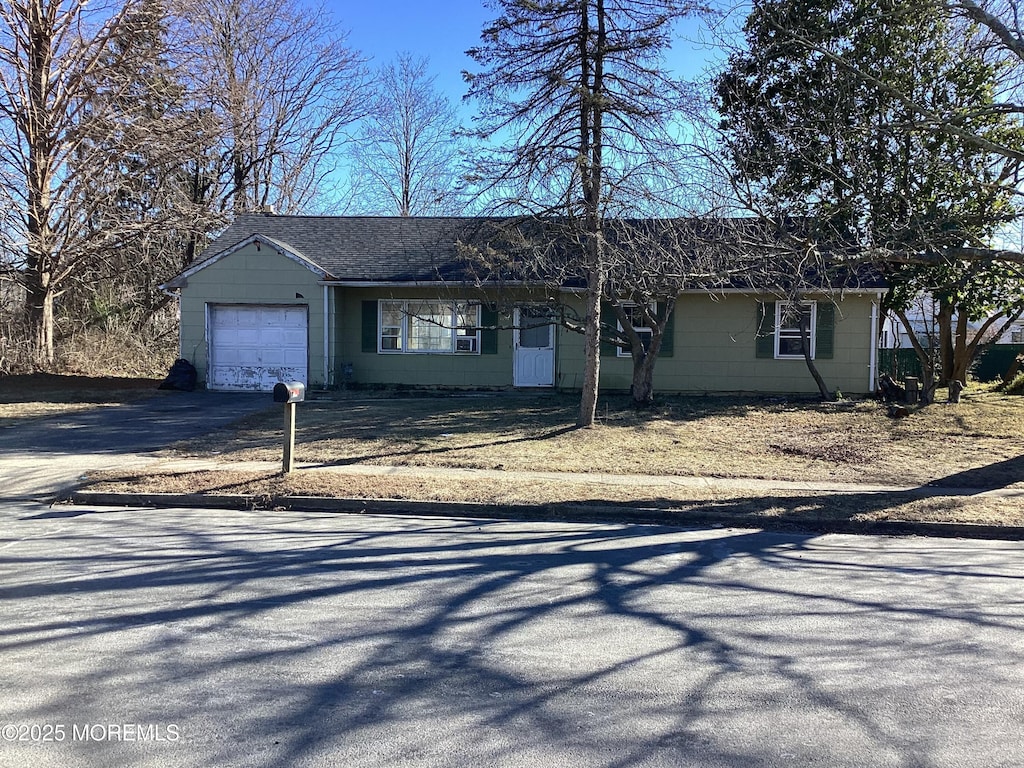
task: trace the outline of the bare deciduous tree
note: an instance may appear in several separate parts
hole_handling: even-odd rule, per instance
[[[92,94],[79,129],[91,156],[107,155],[103,165],[82,176],[78,188],[78,206],[93,213],[82,221],[83,228],[94,231],[129,231],[134,234],[87,264],[61,300],[59,322],[62,329],[116,326],[140,339],[164,333],[173,328],[169,317],[149,328],[172,299],[157,288],[181,269],[184,256],[195,242],[196,246],[220,222],[194,200],[185,168],[198,138],[209,142],[208,127],[196,123],[188,109],[185,90],[171,62],[167,48],[165,7],[161,0],[141,0],[118,28],[106,57],[111,63],[91,78]]]
[[[321,10],[307,9],[296,2],[264,3],[253,0],[177,0],[171,9],[176,19],[172,27],[174,57],[184,71],[196,115],[217,125],[217,140],[212,146],[198,147],[200,176],[213,205],[236,213],[273,207],[285,212],[303,210],[323,194],[323,181],[335,170],[344,129],[365,112],[365,76],[362,57],[346,45],[345,33],[325,20],[328,16]]]
[[[79,0],[13,0],[0,5],[0,200],[5,218],[0,234],[11,271],[25,287],[28,319],[38,364],[49,367],[54,361],[54,304],[58,296],[81,271],[123,240],[134,227],[92,230],[83,225],[106,201],[84,198],[78,193],[83,179],[102,171],[111,159],[106,151],[99,152],[80,129],[86,110],[107,108],[94,104],[92,88],[104,69],[116,65],[116,55],[112,56],[112,41],[137,4],[130,2],[99,6]],[[130,111],[121,113],[118,126],[112,126],[107,143],[116,143],[139,115]]]
[[[435,77],[428,75],[428,60],[401,53],[396,60],[381,67],[375,79],[376,94],[369,114],[356,132],[350,153],[353,175],[359,191],[358,208],[379,214],[407,216],[428,215],[454,215],[460,213],[465,206],[464,183],[460,170],[462,141],[458,134],[458,116],[454,105],[434,87]]]

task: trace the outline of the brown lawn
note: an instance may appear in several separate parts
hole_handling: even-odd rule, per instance
[[[602,399],[600,424],[592,429],[573,428],[577,399],[569,394],[377,397],[354,393],[317,398],[298,406],[297,461],[315,465],[293,473],[217,471],[97,476],[97,488],[162,493],[245,494],[266,506],[288,496],[406,499],[509,505],[584,504],[641,506],[676,516],[679,521],[714,518],[751,525],[886,520],[1024,525],[1024,498],[949,495],[927,498],[912,494],[781,492],[775,489],[694,485],[681,480],[686,476],[849,483],[1024,489],[1024,399],[977,388],[957,404],[937,403],[899,420],[890,419],[879,401],[858,400],[829,403],[778,398],[666,397],[653,409],[636,411],[626,397]],[[219,461],[281,461],[281,409],[272,408],[238,425],[238,429],[177,446],[166,458],[207,457]],[[404,467],[413,474],[351,475],[330,470],[356,464]],[[480,478],[416,472],[416,468],[505,470]],[[514,472],[579,472],[580,477],[557,479],[516,475]],[[643,482],[614,482],[623,474],[645,474]]]
[[[497,504],[626,504],[644,506],[686,518],[716,516],[753,525],[839,520],[902,520],[1024,525],[1024,498],[955,495],[924,498],[910,494],[782,492],[776,490],[699,487],[673,480],[685,476],[910,486],[936,485],[985,489],[1024,488],[1024,399],[973,387],[959,404],[937,403],[894,421],[879,402],[860,400],[827,403],[785,398],[663,397],[656,407],[637,411],[625,397],[602,398],[597,428],[575,429],[576,396],[504,393],[403,396],[354,392],[315,395],[298,407],[297,461],[322,465],[283,477],[277,472],[236,472],[227,465],[217,471],[185,472],[105,473],[93,479],[90,489],[110,491],[240,493],[271,503],[280,496],[299,495],[432,500]],[[63,410],[128,401],[154,392],[156,380],[89,380],[0,377],[0,424]],[[281,410],[268,402],[268,409],[236,425],[166,451],[164,458],[209,457],[221,462],[248,460],[281,461]],[[353,464],[406,467],[505,470],[484,480],[440,475],[350,475],[329,470]],[[556,480],[511,474],[534,471],[579,473],[579,477]],[[647,475],[648,482],[625,484],[603,481],[600,475]]]
[[[898,420],[890,419],[882,405],[870,399],[829,403],[756,398],[694,397],[665,398],[656,408],[636,411],[625,397],[602,400],[599,427],[575,429],[576,398],[568,395],[532,396],[509,395],[402,398],[343,397],[312,400],[298,406],[296,460],[326,464],[367,464],[599,473],[730,477],[901,485],[939,484],[966,487],[997,486],[1024,480],[1024,400],[986,390],[968,391],[960,404],[937,403]],[[174,455],[213,456],[226,460],[280,460],[281,414],[275,407],[240,424],[233,434],[218,433],[175,448]]]

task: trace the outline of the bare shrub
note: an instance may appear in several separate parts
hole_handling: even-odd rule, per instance
[[[0,281],[0,375],[34,372],[34,354],[29,327],[24,316],[24,288],[12,281]]]
[[[61,335],[56,346],[56,369],[61,373],[102,376],[159,377],[165,374],[177,356],[177,320],[173,309],[166,309],[140,328],[129,318],[111,315],[98,325],[75,329]]]

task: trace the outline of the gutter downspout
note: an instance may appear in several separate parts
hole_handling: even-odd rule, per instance
[[[873,301],[871,307],[871,328],[869,368],[869,385],[868,392],[871,393],[875,392],[877,384],[878,364],[878,336],[879,314],[879,305],[878,301]]]
[[[331,324],[330,311],[330,291],[329,286],[325,284],[323,288],[323,348],[324,370],[324,388],[327,389],[333,385],[333,368],[330,357],[330,328]]]

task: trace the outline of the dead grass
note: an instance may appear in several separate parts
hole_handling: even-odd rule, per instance
[[[882,405],[869,400],[826,403],[749,398],[667,398],[656,408],[636,412],[625,398],[602,401],[598,428],[575,429],[577,399],[572,396],[496,396],[376,399],[361,397],[310,401],[299,406],[296,452],[298,461],[327,464],[368,464],[598,473],[740,477],[802,481],[912,485],[932,483],[962,487],[1000,487],[1024,479],[1024,406],[1020,399],[985,390],[969,391],[960,405],[938,403],[897,421],[888,418]],[[175,455],[216,457],[227,460],[278,460],[280,456],[280,412],[274,409],[243,422],[231,436],[220,433],[174,448]]]
[[[428,476],[346,475],[324,470],[302,470],[286,476],[276,473],[218,471],[174,473],[100,473],[92,477],[87,489],[105,492],[235,494],[251,497],[261,506],[273,506],[290,496],[332,497],[459,502],[509,506],[605,505],[625,504],[656,511],[683,524],[688,520],[716,519],[739,525],[820,525],[888,521],[1015,526],[1024,526],[1024,506],[1019,500],[984,497],[943,496],[924,498],[907,493],[891,494],[856,493],[828,494],[809,492],[772,493],[675,486],[661,480],[640,488],[580,479],[572,482],[530,481],[527,485],[513,477],[485,482]]]

